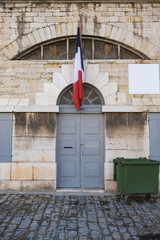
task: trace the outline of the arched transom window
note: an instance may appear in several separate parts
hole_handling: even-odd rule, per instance
[[[83,85],[83,100],[82,105],[103,105],[104,103],[103,97],[102,97],[100,93],[96,88],[89,84],[85,83]],[[71,85],[67,86],[61,93],[57,101],[57,104],[60,105],[72,105],[74,104],[72,96],[73,87],[72,83]]]
[[[147,58],[144,54],[137,51],[128,47],[112,41],[101,38],[92,37],[86,36],[82,36],[82,42],[83,58],[86,59],[141,59],[145,59]],[[50,41],[44,42],[29,49],[28,50],[21,53],[12,59],[31,60],[63,60],[67,59],[70,60],[74,59],[75,55],[76,41],[76,37],[67,37],[65,38],[61,38]]]

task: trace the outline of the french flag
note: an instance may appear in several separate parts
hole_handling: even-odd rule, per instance
[[[75,108],[78,110],[80,110],[80,105],[82,104],[83,98],[83,87],[82,83],[84,79],[85,76],[84,71],[82,55],[81,45],[80,32],[79,26],[77,32],[76,46],[75,61],[74,70],[74,74],[73,91],[73,100],[75,104]]]

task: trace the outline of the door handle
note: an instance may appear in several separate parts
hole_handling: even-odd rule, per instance
[[[66,146],[63,148],[72,148],[74,147]]]
[[[84,144],[80,144],[81,152],[81,156],[85,155],[84,154]],[[81,160],[82,162],[82,159]]]

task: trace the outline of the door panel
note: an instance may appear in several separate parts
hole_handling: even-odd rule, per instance
[[[79,119],[78,115],[74,114],[59,114],[58,119],[58,126],[57,147],[57,156],[58,160],[57,164],[58,168],[57,174],[58,180],[58,187],[80,187],[79,170],[79,128],[78,130]]]
[[[57,145],[57,149],[58,183],[58,187],[70,187],[93,188],[103,188],[104,184],[104,157],[103,150],[104,152],[103,129],[103,114],[58,114],[58,128]]]
[[[75,140],[73,141],[68,141],[62,140],[61,143],[61,154],[64,155],[75,155],[76,153],[76,145],[75,147],[76,141]]]
[[[63,164],[61,166],[61,177],[76,177],[76,163],[72,161],[66,161],[68,162],[63,162]]]
[[[81,186],[85,188],[102,188],[104,185],[104,173],[103,175],[104,170],[103,163],[104,163],[103,150],[104,149],[103,142],[103,115],[99,114],[84,114],[81,120],[81,139],[83,146],[82,144],[83,151],[82,149],[81,164]]]
[[[99,177],[100,173],[99,163],[95,162],[95,161],[91,163],[92,162],[89,162],[85,161],[84,166],[84,172],[85,170],[84,175],[86,177]],[[89,172],[88,170],[89,168]]]
[[[84,147],[85,145],[84,149],[86,150],[84,150],[85,156],[90,155],[88,156],[94,155],[95,156],[99,155],[99,151],[100,149],[99,145],[99,141],[95,141],[89,140],[91,141],[85,141]]]

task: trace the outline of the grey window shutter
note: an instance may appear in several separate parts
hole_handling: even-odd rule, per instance
[[[12,113],[0,113],[0,162],[11,162],[12,158],[12,132],[13,120]]]
[[[149,116],[149,133],[150,149],[150,157],[151,159],[160,161],[160,113],[150,113]]]

